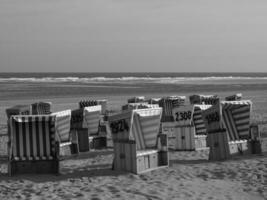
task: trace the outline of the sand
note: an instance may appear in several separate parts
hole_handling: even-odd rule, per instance
[[[138,175],[111,170],[113,155],[112,148],[84,153],[78,156],[72,156],[66,158],[60,162],[61,175],[17,175],[13,177],[9,177],[4,174],[0,175],[0,200],[11,199],[98,199],[186,199],[227,199],[231,200],[246,199],[267,199],[267,138],[264,138],[262,147],[265,152],[261,155],[239,156],[227,161],[219,162],[214,162],[208,161],[208,150],[186,152],[170,151],[170,167]],[[58,110],[68,107],[76,107],[76,104],[64,102],[63,104],[59,104],[55,103],[53,109]],[[1,172],[6,172],[6,161],[0,161],[0,168]],[[0,129],[2,134],[6,132],[5,124],[3,119]]]
[[[83,154],[78,157],[74,156],[61,161],[61,175],[21,175],[13,177],[1,176],[0,187],[0,199],[104,199],[230,199],[267,199],[267,159],[266,154],[249,156],[240,156],[230,160],[222,162],[212,162],[207,160],[209,151],[178,152],[170,152],[170,167],[139,175],[121,172],[116,172],[111,170],[112,157],[112,149],[100,150]]]

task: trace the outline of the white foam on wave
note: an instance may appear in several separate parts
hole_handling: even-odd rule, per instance
[[[224,77],[214,76],[211,76],[207,77],[92,77],[88,78],[70,77],[49,77],[37,78],[33,77],[27,78],[19,78],[15,77],[7,78],[0,78],[0,82],[26,82],[54,83],[66,82],[79,83],[135,83],[133,82],[141,83],[152,83],[171,84],[187,82],[191,82],[212,81],[239,80],[267,80],[267,77],[254,77],[228,76]]]

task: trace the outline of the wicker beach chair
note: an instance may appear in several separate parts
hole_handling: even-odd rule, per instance
[[[152,108],[148,109],[128,110],[115,115],[109,117],[109,121],[112,133],[113,140],[114,144],[114,170],[117,170],[131,172],[137,174],[145,172],[159,168],[168,166],[168,156],[167,139],[166,135],[159,135],[160,121],[162,110],[161,108]]]
[[[237,101],[242,99],[242,94],[240,93],[235,94],[230,96],[225,97],[225,100],[228,101]]]
[[[133,97],[129,99],[128,98],[128,103],[138,103],[145,102],[145,97],[143,96],[139,96],[137,97]]]
[[[199,104],[214,105],[219,101],[219,97],[216,95],[192,95],[189,97],[190,103],[191,104]]]
[[[77,133],[79,147],[79,151],[82,152],[89,151],[91,147],[92,148],[101,148],[106,147],[106,135],[102,132],[100,130],[101,111],[101,106],[99,105],[93,106],[81,108],[82,109],[73,110],[71,116],[71,130]]]
[[[228,159],[231,155],[235,155],[251,153],[250,142],[249,144],[250,136],[250,119],[252,102],[249,100],[242,100],[240,101],[221,101],[215,105],[203,111],[202,115],[204,120],[208,135],[207,141],[210,148],[210,159],[215,160]]]
[[[107,100],[103,99],[101,100],[83,100],[79,102],[79,108],[89,107],[92,106],[101,105],[101,114],[105,115],[107,110]]]
[[[17,116],[11,116],[9,121],[10,125],[10,130],[9,135],[10,139],[9,156],[9,174],[12,175],[19,173],[59,173],[59,159],[58,143],[55,136],[55,116],[43,115],[33,115],[23,116],[19,115]]]
[[[38,102],[36,103],[35,103],[31,105],[32,109],[32,114],[35,115],[44,115],[51,114],[51,109],[52,103],[50,102]]]

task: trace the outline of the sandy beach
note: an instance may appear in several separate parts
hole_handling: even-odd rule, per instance
[[[113,149],[97,150],[76,156],[72,156],[64,159],[60,162],[61,168],[61,174],[57,176],[55,175],[21,175],[9,177],[3,173],[0,177],[0,199],[108,199],[204,199],[231,199],[235,200],[240,199],[267,199],[267,138],[264,138],[262,146],[265,152],[261,155],[240,156],[230,160],[221,162],[214,162],[208,161],[208,150],[183,152],[175,151],[170,151],[170,167],[139,175],[121,172],[116,172],[111,170],[113,155]],[[56,111],[68,108],[77,108],[77,104],[78,98],[68,98],[60,99],[56,98],[54,99],[46,99],[53,101],[53,111]],[[32,100],[23,100],[6,102],[6,106],[1,107],[2,116],[1,121],[2,124],[1,129],[2,134],[6,132],[5,115],[4,111],[7,106],[17,104],[23,104],[32,102]],[[127,99],[120,97],[113,97],[110,104],[115,105],[114,109]],[[1,161],[1,171],[5,173],[7,165],[5,161]],[[264,115],[258,112],[253,114],[259,118],[264,119]]]

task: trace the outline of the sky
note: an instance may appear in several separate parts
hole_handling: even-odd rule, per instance
[[[153,0],[0,0],[0,72],[267,72],[267,1],[262,0]]]

